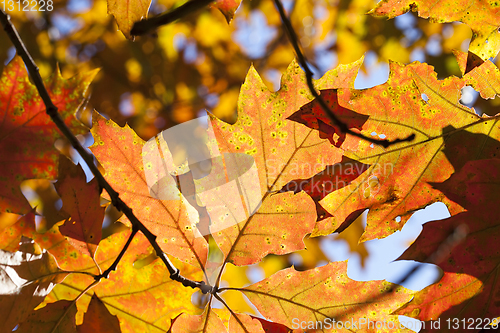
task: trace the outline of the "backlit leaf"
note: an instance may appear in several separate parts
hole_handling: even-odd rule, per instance
[[[129,0],[125,1],[117,0],[107,0],[108,8],[108,13],[114,16],[117,22],[119,28],[127,39],[133,39],[130,33],[134,23],[146,17],[152,0]]]
[[[387,327],[399,328],[397,317],[390,313],[412,298],[412,292],[402,287],[398,287],[389,292],[392,284],[384,281],[357,282],[347,277],[347,262],[335,262],[325,266],[302,272],[296,271],[293,267],[280,271],[269,278],[248,287],[240,289],[266,318],[284,325],[293,329],[307,329],[312,324],[322,321],[325,326],[328,322],[334,325],[333,320],[351,325],[345,328],[363,331],[368,327],[360,327],[359,323],[371,321],[387,322],[386,328],[377,331],[396,332]],[[355,293],[345,293],[346,290],[355,290]],[[351,326],[352,322],[357,324],[357,329]],[[326,328],[328,332],[333,331],[331,326]]]
[[[136,135],[134,131],[127,126],[122,128],[112,121],[105,119],[95,112],[92,132],[95,142],[91,149],[105,170],[105,177],[115,190],[119,192],[122,200],[134,210],[134,214],[157,236],[157,240],[164,251],[184,261],[202,268],[206,262],[208,245],[204,237],[196,237],[190,220],[187,214],[185,204],[180,200],[161,200],[153,198],[148,187],[144,170],[142,155],[144,141]]]
[[[59,154],[54,147],[54,141],[61,136],[57,130],[56,126],[45,112],[45,107],[34,85],[30,82],[24,65],[20,57],[16,57],[5,67],[0,80],[0,117],[3,119],[0,126],[0,186],[0,210],[15,213],[27,213],[31,208],[21,192],[19,186],[23,180],[32,178],[53,179],[57,174],[57,161]],[[47,89],[63,120],[75,134],[84,132],[84,128],[74,116],[83,100],[88,86],[98,71],[95,70],[85,74],[81,74],[70,79],[64,79],[58,71],[49,79],[45,81]]]
[[[427,183],[432,182],[442,182],[448,178],[468,160],[492,157],[496,154],[499,144],[500,132],[496,125],[496,121],[479,117],[473,110],[460,104],[461,89],[465,84],[464,80],[453,77],[438,81],[432,66],[415,62],[409,65],[404,66],[391,62],[391,72],[387,83],[365,90],[339,89],[339,100],[341,105],[346,105],[357,113],[371,115],[363,127],[363,133],[381,138],[395,139],[415,134],[417,138],[412,142],[402,143],[385,149],[362,140],[351,138],[359,143],[359,147],[346,154],[363,163],[371,165],[370,169],[346,187],[328,195],[320,203],[332,216],[333,222],[326,224],[317,223],[318,233],[327,234],[338,229],[344,222],[350,220],[354,211],[360,213],[369,207],[366,230],[361,241],[385,237],[402,228],[413,212],[437,201],[444,201],[453,215],[464,209],[448,199],[441,193]],[[474,70],[486,70],[481,65]],[[484,147],[477,151],[478,146]],[[349,137],[344,144],[348,144]]]
[[[77,332],[80,333],[116,333],[121,332],[118,319],[117,320],[116,316],[111,315],[109,311],[101,300],[94,294],[91,300],[85,315],[84,318],[83,324],[77,327]]]
[[[218,245],[226,256],[226,260],[236,265],[247,265],[257,262],[269,253],[284,254],[304,248],[303,237],[312,230],[316,219],[314,205],[305,193],[277,193],[293,179],[306,179],[325,169],[326,165],[332,165],[341,160],[342,151],[337,150],[326,140],[322,140],[316,131],[296,122],[288,120],[292,114],[312,98],[306,84],[304,74],[294,61],[283,76],[280,90],[274,93],[267,88],[255,70],[251,68],[242,87],[238,103],[238,120],[233,126],[213,118],[212,124],[221,152],[237,153],[241,152],[253,156],[259,174],[261,205],[257,212],[238,224],[212,234]],[[332,89],[352,81],[354,64],[329,72],[315,84],[321,89]],[[253,195],[257,196],[259,189],[256,187],[251,189]]]
[[[494,318],[500,310],[500,284],[498,280],[499,268],[498,244],[500,237],[497,209],[498,203],[497,196],[500,190],[500,180],[497,173],[500,168],[500,159],[487,159],[469,162],[444,183],[432,184],[453,200],[468,210],[444,220],[426,223],[421,234],[399,259],[423,261],[434,253],[440,253],[438,258],[433,257],[433,262],[445,271],[445,275],[439,282],[428,287],[417,294],[416,298],[398,313],[425,320],[435,319],[440,315],[443,319],[461,316],[465,318]]]
[[[402,1],[390,0],[382,0],[369,13],[376,16],[385,16],[389,18],[393,18],[403,14],[410,10],[417,12],[420,17],[425,18],[430,18],[431,21],[440,23],[458,21],[465,23],[473,30],[473,37],[470,43],[469,50],[476,54],[484,60],[495,57],[500,50],[500,36],[498,20],[500,16],[500,7],[499,3],[495,1],[467,0],[444,0],[432,2],[428,2],[419,0],[406,0]]]

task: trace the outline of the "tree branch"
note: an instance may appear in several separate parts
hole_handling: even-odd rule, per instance
[[[0,9],[0,21],[9,38],[14,45],[18,53],[22,58],[37,90],[46,108],[46,112],[62,133],[69,141],[72,146],[80,155],[86,163],[101,187],[105,189],[108,193],[114,206],[119,210],[123,212],[131,222],[134,228],[142,232],[149,241],[155,250],[157,255],[164,263],[169,271],[171,279],[180,282],[185,286],[196,288],[200,288],[203,293],[212,292],[213,288],[202,281],[200,282],[190,280],[180,275],[180,271],[175,267],[167,256],[162,250],[156,241],[156,236],[150,232],[144,224],[140,222],[133,213],[131,208],[120,199],[118,194],[105,179],[94,163],[93,155],[86,151],[85,149],[66,125],[60,116],[57,108],[53,103],[39,73],[39,70],[24,44],[17,31],[10,21],[10,17]],[[122,252],[119,258],[124,255]],[[119,263],[115,261],[115,266]]]
[[[169,12],[167,12],[158,16],[147,19],[144,19],[140,21],[135,23],[130,32],[131,35],[143,35],[147,33],[152,30],[156,29],[162,25],[166,25],[186,16],[206,6],[215,0],[191,0],[176,8]]]
[[[313,74],[309,66],[306,58],[304,54],[301,50],[297,36],[287,16],[280,0],[274,0],[276,6],[280,15],[284,28],[296,54],[298,62],[305,71],[307,84],[310,91],[325,112],[334,123],[338,126],[341,131],[372,143],[380,145],[386,148],[392,145],[402,142],[410,142],[415,138],[415,134],[412,134],[407,137],[402,139],[388,140],[387,139],[381,140],[369,137],[357,132],[353,131],[335,115],[324,100],[316,90],[313,83]]]

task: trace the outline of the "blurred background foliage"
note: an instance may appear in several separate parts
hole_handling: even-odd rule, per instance
[[[236,120],[237,97],[249,67],[253,64],[271,90],[278,90],[281,75],[295,56],[281,25],[280,18],[271,0],[243,0],[230,25],[216,8],[207,8],[191,14],[181,20],[160,28],[156,32],[130,41],[119,31],[113,16],[107,14],[107,0],[57,0],[53,12],[8,12],[39,67],[42,77],[48,77],[59,67],[64,77],[70,77],[79,72],[100,68],[84,111],[79,113],[82,121],[90,126],[90,113],[94,109],[123,126],[126,122],[145,140],[170,127],[193,118],[205,109],[231,124]],[[376,0],[283,0],[284,4],[307,57],[317,78],[336,66],[353,62],[365,55],[365,63],[361,70],[366,76],[390,60],[405,63],[415,61],[426,62],[433,65],[441,78],[460,74],[452,49],[467,51],[471,30],[461,23],[437,24],[408,13],[393,20],[378,19],[365,14],[375,6]],[[259,265],[261,278],[293,264],[300,270],[312,268],[328,260],[321,248],[321,239],[335,236],[306,239],[308,250],[285,256],[269,256]],[[47,216],[47,229],[61,219],[58,210],[61,204],[51,184],[46,181],[33,181],[24,185],[23,190],[40,213]],[[350,250],[359,254],[363,262],[368,254],[363,244],[357,245],[363,230],[363,221],[360,219],[340,235],[349,245]],[[234,268],[227,268],[226,277],[234,287],[250,283],[253,267]],[[185,1],[169,0],[152,1],[148,16],[152,16],[182,5]],[[7,38],[0,38],[0,58],[4,66],[16,53]],[[234,310],[249,311],[239,297],[227,295],[226,299]],[[109,207],[107,223],[116,221],[120,214]],[[59,141],[59,148],[69,153],[69,148]]]

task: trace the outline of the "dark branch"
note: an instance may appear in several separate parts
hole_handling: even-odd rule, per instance
[[[274,0],[276,6],[280,15],[284,28],[296,54],[298,62],[305,71],[307,84],[310,91],[325,112],[329,117],[339,128],[343,132],[357,137],[372,143],[383,146],[385,148],[398,143],[412,141],[415,137],[415,133],[403,139],[387,140],[388,139],[381,140],[369,137],[357,132],[353,131],[335,115],[324,100],[316,90],[313,83],[313,74],[309,66],[306,58],[299,45],[299,41],[290,21],[287,16],[280,0]]]
[[[135,35],[144,35],[150,31],[154,30],[163,25],[169,24],[194,12],[206,6],[215,0],[191,0],[176,8],[169,12],[167,12],[158,16],[136,22],[132,28],[130,34],[134,36]]]
[[[186,286],[194,288],[200,288],[203,293],[211,292],[213,288],[206,285],[203,281],[199,282],[190,280],[180,275],[178,270],[163,252],[156,241],[156,236],[151,233],[143,223],[141,223],[133,213],[131,208],[120,199],[118,194],[105,179],[94,163],[93,155],[86,151],[74,135],[66,125],[60,116],[57,108],[53,103],[39,73],[39,70],[25,46],[17,31],[10,21],[10,17],[0,9],[0,21],[9,38],[16,48],[17,52],[22,58],[26,66],[35,86],[43,101],[46,108],[46,112],[59,129],[68,140],[72,146],[80,155],[86,163],[93,174],[96,178],[101,188],[104,188],[108,193],[114,206],[119,210],[123,212],[131,222],[133,226],[133,235],[135,229],[142,232],[149,241],[155,250],[157,255],[161,258],[169,271],[170,277]],[[117,259],[121,259],[125,251],[122,251]],[[120,260],[116,260],[111,267],[116,266]],[[133,236],[127,242],[127,248]]]

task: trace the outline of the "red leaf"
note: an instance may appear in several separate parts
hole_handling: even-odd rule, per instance
[[[87,184],[85,174],[82,168],[78,165],[73,164],[70,160],[64,157],[60,157],[59,162],[59,179],[55,186],[63,202],[62,210],[69,214],[71,218],[65,221],[64,225],[59,227],[62,234],[69,237],[70,243],[81,252],[90,255],[93,259],[97,246],[101,239],[103,221],[105,208],[100,206],[100,193],[99,186],[95,177]]]
[[[83,324],[78,326],[77,329],[78,333],[114,333],[121,332],[120,326],[117,317],[112,315],[102,301],[94,294],[91,300],[84,318]]]
[[[500,178],[497,173],[500,168],[500,159],[487,159],[467,162],[465,166],[445,182],[432,184],[450,198],[467,209],[467,211],[440,221],[435,221],[424,224],[422,233],[412,245],[402,255],[398,260],[414,260],[423,261],[429,257],[446,272],[441,281],[424,289],[417,294],[414,300],[397,312],[423,320],[452,318],[456,317],[467,318],[492,318],[500,315],[500,283],[497,278],[500,262],[497,249],[500,239],[500,226],[498,222],[498,193],[500,193]]]
[[[317,100],[313,100],[299,109],[299,110],[287,118],[288,119],[301,123],[320,132],[320,138],[329,140],[331,144],[340,147],[345,140],[346,135],[337,124],[333,122],[320,105]],[[346,125],[350,129],[356,129],[361,130],[368,117],[367,115],[359,114],[353,111],[339,105],[337,95],[337,89],[331,89],[329,90],[322,90],[320,94],[335,116]]]
[[[34,86],[30,82],[24,65],[20,57],[16,57],[5,67],[0,80],[0,116],[2,120],[0,126],[0,188],[0,206],[2,211],[17,213],[27,213],[31,208],[21,192],[19,186],[23,180],[37,178],[42,179],[53,179],[57,173],[56,164],[59,153],[54,147],[54,141],[61,136],[57,130],[56,126],[45,112],[45,107]],[[79,75],[67,80],[62,78],[59,72],[55,73],[45,84],[53,101],[66,125],[76,134],[84,132],[84,128],[74,116],[76,111],[83,100],[88,86],[98,71],[94,70],[88,73]]]

